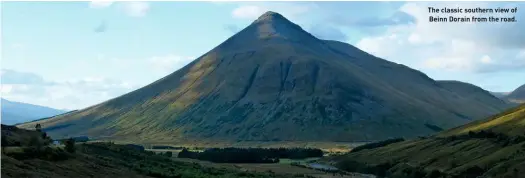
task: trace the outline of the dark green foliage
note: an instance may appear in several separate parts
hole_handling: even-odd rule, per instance
[[[151,149],[163,149],[168,150],[166,149],[180,150],[184,148],[185,147],[177,147],[169,146],[155,145],[156,146],[152,146]]]
[[[172,152],[170,151],[168,151],[164,154],[168,157],[172,157]]]
[[[108,161],[108,165],[118,165],[128,167],[138,173],[144,175],[153,177],[166,178],[180,177],[189,178],[209,178],[213,177],[222,178],[271,178],[269,177],[281,178],[304,177],[304,175],[283,175],[264,173],[246,172],[230,169],[221,169],[202,166],[196,163],[177,162],[163,155],[158,155],[148,151],[142,151],[135,149],[129,149],[124,145],[120,145],[109,143],[92,143],[90,144],[84,144],[80,145],[82,151],[87,154],[92,155],[97,155],[103,157]]]
[[[482,175],[483,175],[484,172],[486,172],[486,170],[478,166],[473,166],[460,173],[461,174],[456,177],[471,178],[476,178]]]
[[[66,151],[72,153],[74,153],[76,151],[75,144],[75,140],[72,138],[69,139],[64,142]]]
[[[468,134],[460,135],[454,135],[446,137],[445,140],[450,141],[462,140],[475,139],[490,139],[497,143],[499,143],[503,146],[505,146],[513,144],[517,144],[522,142],[525,141],[525,137],[520,135],[510,136],[506,134],[502,133],[498,133],[488,130],[482,130],[478,132],[470,131],[469,130]]]
[[[39,159],[54,161],[59,161],[66,160],[68,159],[70,155],[63,150],[59,148],[52,148],[47,146],[45,147],[40,147],[42,148],[34,147],[23,147],[22,152],[11,152],[7,154],[9,156],[19,160],[32,159],[38,158]]]
[[[376,165],[372,165],[361,163],[351,160],[345,160],[340,162],[336,165],[339,169],[344,170],[350,172],[358,172],[368,174],[373,174],[378,176],[383,177],[389,174],[389,169],[394,165],[390,163],[385,163]]]
[[[401,138],[393,138],[395,139],[390,139],[382,141],[370,143],[368,144],[362,145],[352,149],[351,152],[357,152],[362,150],[369,149],[377,148],[387,146],[387,145],[399,142],[405,141],[405,139]]]
[[[123,145],[129,149],[135,149],[139,151],[143,151],[145,150],[144,146],[132,144]]]
[[[211,161],[213,162],[230,163],[274,163],[279,162],[279,158],[298,159],[302,159],[312,157],[322,157],[323,153],[321,149],[301,148],[234,148],[211,148],[213,149],[208,149],[202,152],[192,152],[184,149],[179,153],[178,158],[188,158]]]
[[[2,135],[1,136],[1,148],[3,153],[4,149],[8,144],[8,142],[6,136]]]
[[[41,132],[41,124],[36,124],[35,129],[36,131]]]

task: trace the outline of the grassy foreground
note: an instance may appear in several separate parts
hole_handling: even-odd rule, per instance
[[[269,178],[308,177],[308,176],[296,174],[281,174],[244,171],[233,169],[202,166],[200,164],[177,161],[166,155],[143,150],[143,147],[135,145],[122,145],[104,142],[76,144],[72,148],[70,144],[62,145],[51,145],[49,137],[43,132],[32,131],[21,129],[15,127],[2,125],[2,157],[1,178],[35,177],[73,177],[77,178],[86,177],[176,177],[193,178],[222,177]]]

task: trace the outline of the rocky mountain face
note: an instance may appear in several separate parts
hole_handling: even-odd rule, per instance
[[[77,136],[84,135],[89,137],[140,141],[156,141],[160,142],[217,140],[224,141],[345,141],[378,140],[393,137],[410,137],[431,133],[456,126],[497,113],[509,106],[478,87],[463,83],[443,84],[414,69],[378,58],[345,43],[318,39],[277,13],[268,11],[251,24],[213,49],[179,70],[151,84],[130,93],[80,111],[19,126],[30,128],[39,122],[52,137]],[[473,89],[475,93],[465,92]]]

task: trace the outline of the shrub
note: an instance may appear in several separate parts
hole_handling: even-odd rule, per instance
[[[70,153],[74,153],[76,151],[75,146],[75,140],[72,138],[68,139],[65,142],[65,147],[66,151]]]

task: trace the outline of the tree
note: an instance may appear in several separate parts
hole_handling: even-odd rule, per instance
[[[6,138],[6,136],[2,135],[1,136],[1,148],[2,150],[0,151],[4,152],[5,147],[7,146],[8,142]]]
[[[36,124],[35,129],[37,130],[35,131],[41,132],[41,124]]]
[[[172,157],[172,152],[170,151],[168,151],[164,154],[168,157]]]
[[[65,143],[65,148],[67,152],[74,153],[76,149],[75,148],[75,140],[72,138],[70,138],[66,140]]]

